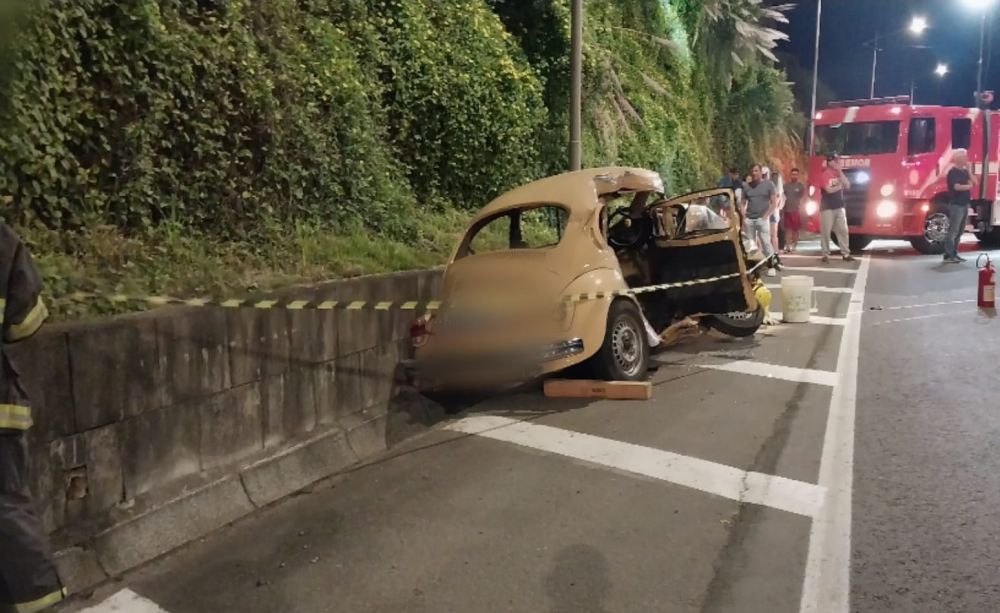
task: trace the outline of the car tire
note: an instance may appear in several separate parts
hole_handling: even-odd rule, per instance
[[[629,300],[616,300],[611,304],[608,315],[604,340],[598,352],[590,358],[589,365],[593,375],[599,379],[613,381],[638,381],[646,378],[649,362],[650,350],[642,317],[638,307]]]
[[[749,337],[755,334],[763,323],[765,316],[765,310],[763,305],[759,304],[757,308],[753,313],[748,312],[739,314],[733,313],[722,315],[709,315],[704,322],[710,327],[726,335],[738,338]]]

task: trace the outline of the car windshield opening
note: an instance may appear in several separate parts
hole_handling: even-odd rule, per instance
[[[564,236],[569,211],[559,205],[533,205],[507,211],[481,221],[472,228],[458,257],[512,250],[532,250],[549,248],[558,245]]]
[[[872,155],[894,153],[898,150],[900,125],[900,121],[877,121],[843,124],[817,126],[816,133],[816,148],[818,154],[823,155],[830,153],[841,155]]]

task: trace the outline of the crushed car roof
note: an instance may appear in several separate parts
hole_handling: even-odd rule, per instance
[[[480,218],[487,217],[508,209],[528,204],[557,204],[568,208],[572,212],[587,212],[598,206],[598,196],[624,191],[653,191],[659,193],[663,193],[663,182],[658,173],[646,169],[626,167],[602,167],[566,173],[538,180],[514,189],[502,195],[484,207],[476,217]]]

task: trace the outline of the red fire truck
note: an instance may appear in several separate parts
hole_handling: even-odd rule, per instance
[[[969,222],[979,240],[991,247],[1000,246],[1000,204],[996,204],[1000,155],[1000,123],[995,112],[987,110],[993,95],[983,94],[980,108],[929,106],[911,106],[907,96],[833,103],[816,114],[815,155],[809,160],[809,185],[805,211],[808,229],[818,232],[819,182],[827,153],[838,153],[851,186],[845,194],[847,220],[850,228],[852,251],[862,250],[875,238],[907,239],[920,253],[935,254],[944,252],[942,242],[948,233],[946,176],[952,165],[952,151],[961,148],[968,150],[972,169],[980,182],[974,193]]]

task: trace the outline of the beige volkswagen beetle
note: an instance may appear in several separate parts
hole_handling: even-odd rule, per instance
[[[747,247],[742,238],[738,207],[728,206],[729,220],[714,211],[734,201],[731,189],[714,189],[665,200],[659,174],[638,168],[608,167],[562,174],[527,184],[497,198],[478,213],[453,252],[443,275],[443,310],[420,317],[410,330],[415,356],[404,363],[419,388],[432,389],[490,385],[522,381],[584,364],[594,376],[609,380],[637,380],[645,378],[651,349],[660,344],[660,335],[672,325],[690,316],[735,337],[754,334],[765,315],[754,294],[755,271],[748,271]]]

